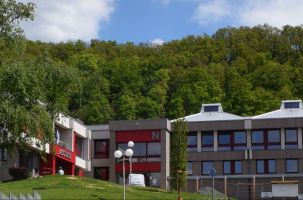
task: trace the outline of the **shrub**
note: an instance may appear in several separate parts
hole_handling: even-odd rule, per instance
[[[30,177],[30,170],[28,168],[18,167],[11,167],[13,168],[9,168],[9,174],[14,178],[12,179],[17,180],[26,179]]]

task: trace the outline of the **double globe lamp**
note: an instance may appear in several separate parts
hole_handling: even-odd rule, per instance
[[[119,149],[114,152],[114,157],[118,159],[120,159],[122,156],[123,168],[123,199],[125,200],[125,191],[126,185],[125,187],[126,182],[125,177],[125,161],[126,157],[129,157],[130,163],[130,175],[132,172],[132,161],[131,157],[133,156],[133,150],[131,149],[134,145],[134,143],[133,141],[129,141],[128,143],[128,147],[130,147],[124,151],[123,151]]]

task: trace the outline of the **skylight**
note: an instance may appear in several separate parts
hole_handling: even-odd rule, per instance
[[[300,100],[289,100],[287,101],[282,101],[281,109],[293,109],[302,108],[302,101]]]

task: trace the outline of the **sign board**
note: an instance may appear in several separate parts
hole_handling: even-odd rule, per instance
[[[216,176],[216,172],[215,168],[213,168],[209,171],[211,172],[209,173],[211,177],[212,177]]]
[[[57,157],[70,162],[73,163],[75,163],[75,153],[65,148],[55,144],[54,147],[55,147],[56,157]]]
[[[299,193],[298,192],[298,184],[293,183],[287,184],[283,183],[285,184],[272,184],[272,197],[298,197]]]

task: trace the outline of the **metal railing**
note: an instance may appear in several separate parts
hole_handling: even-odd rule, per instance
[[[71,145],[63,142],[64,141],[56,140],[55,139],[55,144],[59,145],[60,146],[69,150],[72,150]]]
[[[3,194],[5,193],[0,192],[0,200],[40,200],[42,199],[40,195],[40,194],[35,191],[34,190],[33,194],[21,194],[20,192],[20,194],[16,196],[12,193],[10,193],[7,195]]]

